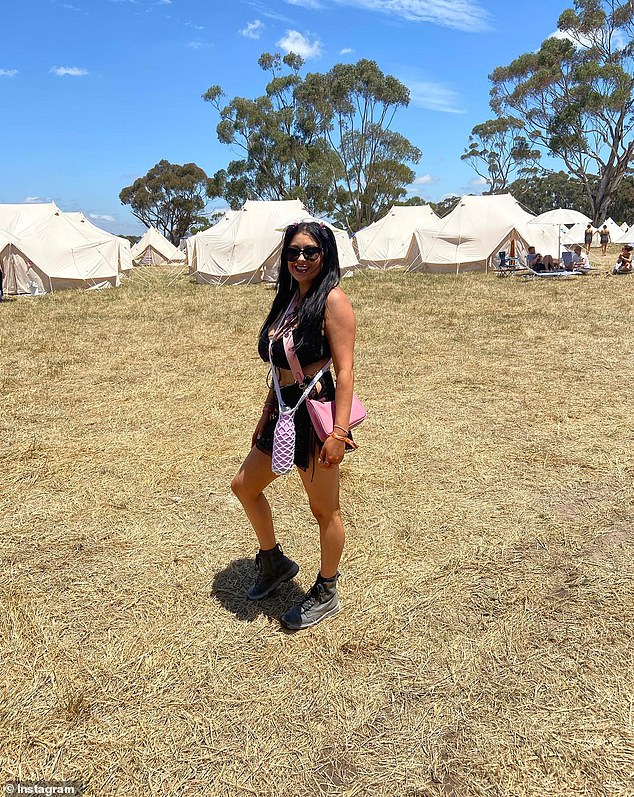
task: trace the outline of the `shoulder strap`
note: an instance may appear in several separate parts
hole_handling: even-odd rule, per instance
[[[301,396],[295,406],[291,408],[284,403],[275,369],[271,361],[271,371],[273,383],[278,402],[279,410],[294,417],[296,411],[302,403],[306,399],[325,371],[327,366],[320,369],[312,378],[309,383],[305,388]]]
[[[292,329],[288,329],[283,336],[283,343],[285,352],[290,368],[290,369],[297,384],[301,384],[305,381],[305,376],[302,369],[295,351]]]
[[[296,382],[300,385],[304,383],[306,378],[298,359],[295,350],[292,329],[285,331],[283,338],[283,344],[286,355],[291,371]],[[320,374],[327,370],[332,362],[331,357],[324,366],[320,370]]]

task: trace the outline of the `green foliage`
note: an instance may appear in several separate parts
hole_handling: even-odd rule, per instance
[[[610,215],[618,223],[626,222],[630,225],[634,225],[634,174],[628,174],[623,180],[610,206]]]
[[[457,205],[462,197],[455,195],[450,195],[445,197],[437,203],[430,203],[433,210],[438,216],[442,218],[449,214]]]
[[[426,200],[419,196],[411,196],[406,200],[402,200],[396,203],[394,203],[398,206],[421,206],[429,204]]]
[[[536,215],[557,208],[566,208],[576,210],[587,215],[591,212],[591,207],[582,182],[562,171],[521,177],[511,183],[508,189],[513,196],[528,210]]]
[[[511,173],[517,171],[521,173],[535,164],[540,158],[540,151],[531,147],[525,135],[522,121],[513,117],[503,117],[488,120],[474,127],[469,137],[469,146],[461,157],[462,160],[467,160],[477,174],[487,180],[490,195],[507,191]]]
[[[591,214],[592,210],[583,182],[563,171],[546,173],[541,175],[532,175],[519,178],[510,185],[508,189],[518,201],[532,213],[539,214],[557,208],[563,207],[577,210],[587,215]],[[609,215],[617,222],[634,223],[634,175],[630,174],[625,176],[610,204]],[[591,186],[595,185],[600,179],[595,175],[587,175]],[[605,216],[600,222],[605,221]]]
[[[634,155],[634,3],[611,0],[575,0],[574,7],[563,12],[558,21],[558,29],[566,38],[548,38],[537,52],[524,54],[505,67],[498,67],[492,74],[491,106],[498,115],[513,112],[521,119],[530,139],[564,163],[569,173],[581,181],[589,201],[594,222],[598,223],[605,218],[611,201],[618,191]]]
[[[260,67],[271,74],[271,79],[266,86],[265,95],[253,100],[237,97],[224,106],[220,103],[224,95],[218,86],[213,86],[202,96],[219,112],[220,120],[216,129],[218,141],[242,150],[242,157],[229,163],[226,169],[219,170],[211,179],[213,193],[224,198],[233,209],[237,209],[248,199],[274,200],[299,199],[313,212],[328,212],[334,208],[330,188],[330,174],[337,165],[318,134],[313,118],[298,102],[296,92],[302,80],[298,73],[303,64],[302,58],[292,53],[281,58],[279,54],[264,53],[259,60]],[[284,67],[289,72],[282,74]]]
[[[193,226],[205,222],[205,217],[201,215],[209,198],[213,196],[214,184],[209,181],[204,171],[195,164],[189,163],[184,165],[172,164],[166,160],[162,160],[151,168],[145,176],[137,179],[132,185],[122,189],[119,196],[122,204],[129,205],[134,216],[144,223],[147,227],[154,226],[176,246]]]
[[[390,129],[397,110],[409,105],[409,90],[393,76],[385,76],[374,61],[363,59],[355,64],[338,64],[325,74],[316,73],[308,74],[299,92],[302,102],[313,113],[318,129],[338,161],[337,202],[335,218],[353,231],[368,225],[384,214],[387,208],[406,195],[405,187],[413,181],[415,174],[407,163],[418,163],[422,153],[402,135]]]
[[[292,52],[281,58],[279,54],[264,53],[259,60],[260,67],[272,75],[263,96],[253,100],[237,97],[223,107],[221,101],[223,95],[219,86],[212,86],[202,97],[215,107],[221,117],[216,132],[220,141],[242,150],[242,157],[216,173],[211,180],[214,194],[223,196],[234,210],[247,199],[301,199],[312,214],[332,216],[351,230],[370,224],[406,193],[405,188],[415,177],[406,162],[418,162],[421,153],[401,135],[390,128],[396,109],[409,103],[408,89],[395,78],[383,74],[374,62],[364,60],[354,65],[336,65],[328,74],[312,73],[302,79],[299,72],[305,62]]]

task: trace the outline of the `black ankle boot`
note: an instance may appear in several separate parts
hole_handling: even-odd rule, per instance
[[[337,591],[337,581],[340,574],[338,573],[333,577],[325,580],[319,573],[315,583],[306,594],[302,602],[290,608],[281,618],[281,623],[286,627],[292,630],[299,630],[310,627],[324,619],[337,613],[341,607]]]
[[[249,600],[261,600],[275,591],[279,585],[295,577],[299,570],[299,566],[284,554],[278,542],[274,548],[266,551],[261,550],[257,553],[255,562],[256,572],[256,578],[247,595]]]

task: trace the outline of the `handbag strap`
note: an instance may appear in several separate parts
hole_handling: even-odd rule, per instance
[[[293,415],[300,405],[308,396],[323,374],[330,367],[331,360],[320,369],[312,378],[308,385],[303,392],[295,407],[289,408],[283,401],[275,367],[272,361],[272,346],[286,319],[299,304],[299,292],[297,292],[289,304],[277,325],[274,334],[269,339],[269,360],[271,373],[280,411]],[[292,365],[295,364],[300,376],[298,383],[301,386],[306,380],[293,347],[292,352],[289,358],[289,348],[287,348],[287,339],[290,338],[292,348],[292,330],[287,330],[283,335],[283,341],[286,354],[294,376],[298,380]]]
[[[287,329],[283,335],[283,343],[286,356],[292,373],[297,384],[301,385],[305,383],[306,377],[296,354],[293,337],[293,333],[292,329]],[[329,358],[320,371],[322,375],[330,366],[333,358]]]
[[[301,396],[295,406],[290,409],[283,400],[279,383],[275,372],[275,368],[271,361],[271,371],[273,383],[279,406],[280,412],[293,416],[301,404],[303,403],[326,370],[326,366],[320,369],[313,377],[309,383],[305,388]]]

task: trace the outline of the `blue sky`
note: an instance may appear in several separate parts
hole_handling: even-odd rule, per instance
[[[396,76],[411,89],[411,105],[396,115],[394,126],[424,152],[412,191],[434,201],[450,193],[478,192],[483,189],[470,167],[459,160],[473,125],[490,118],[488,73],[520,54],[538,48],[542,40],[554,32],[559,14],[573,2],[536,0],[530,5],[504,0],[198,0],[23,0],[8,4],[3,11],[3,42],[0,51],[0,96],[5,121],[0,127],[1,203],[53,200],[64,210],[82,210],[101,226],[116,233],[140,234],[144,229],[119,202],[118,192],[163,158],[176,163],[195,162],[211,175],[236,155],[216,138],[217,113],[200,96],[211,84],[220,84],[228,97],[262,95],[267,76],[256,64],[261,52],[298,52],[306,58],[306,71],[328,71],[335,63],[370,58],[386,73]]]

